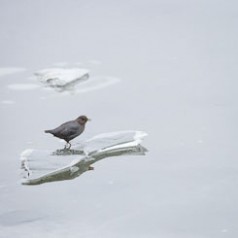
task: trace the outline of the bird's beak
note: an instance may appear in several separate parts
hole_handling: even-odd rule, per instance
[[[89,119],[88,117],[88,121],[91,121],[90,117]]]

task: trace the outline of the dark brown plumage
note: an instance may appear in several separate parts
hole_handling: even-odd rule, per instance
[[[76,119],[71,121],[66,122],[54,129],[50,130],[45,130],[45,133],[49,133],[56,137],[61,138],[59,139],[63,139],[68,143],[65,145],[65,149],[66,149],[68,144],[69,144],[68,150],[69,148],[70,150],[71,145],[69,141],[70,141],[81,134],[84,130],[85,129],[85,125],[89,119],[85,116],[81,116]]]

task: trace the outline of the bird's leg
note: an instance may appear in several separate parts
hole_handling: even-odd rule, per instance
[[[70,150],[71,146],[71,143],[67,142],[64,148],[64,150]],[[69,146],[68,147],[68,145],[69,145]]]
[[[67,147],[68,143],[69,142],[67,142],[64,147],[64,150],[68,150],[70,148]]]

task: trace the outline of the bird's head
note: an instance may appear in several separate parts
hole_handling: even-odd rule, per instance
[[[88,119],[87,116],[81,115],[83,116],[79,116],[76,120],[80,125],[85,125],[87,121],[90,121],[89,117]]]

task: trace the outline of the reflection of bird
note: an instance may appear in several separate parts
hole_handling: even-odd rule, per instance
[[[77,119],[63,123],[63,124],[56,128],[51,130],[45,130],[45,133],[50,133],[56,137],[61,138],[59,139],[63,139],[68,143],[65,145],[65,149],[66,149],[68,144],[69,144],[68,150],[69,148],[70,150],[71,145],[69,141],[70,141],[81,134],[84,131],[86,122],[89,120],[86,116],[81,116],[77,118]]]

